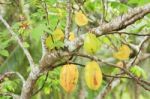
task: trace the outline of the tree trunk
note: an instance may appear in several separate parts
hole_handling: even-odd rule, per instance
[[[40,74],[40,70],[38,67],[34,69],[33,70],[29,75],[29,76],[26,81],[24,85],[23,86],[21,94],[20,99],[31,99],[33,88],[36,82],[36,81],[38,78]]]

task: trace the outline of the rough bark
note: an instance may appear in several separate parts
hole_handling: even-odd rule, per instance
[[[32,92],[35,84],[40,74],[40,70],[41,71],[38,67],[35,67],[31,72],[29,75],[29,76],[24,84],[22,88],[20,99],[31,99],[32,95]]]

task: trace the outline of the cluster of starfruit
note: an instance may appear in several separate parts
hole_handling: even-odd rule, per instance
[[[60,84],[65,91],[68,92],[72,92],[75,88],[77,84],[78,80],[79,73],[78,70],[77,66],[74,64],[67,64],[63,66],[60,75]],[[88,88],[94,90],[98,90],[100,87],[102,83],[102,73],[100,67],[97,62],[93,61],[86,63],[84,70],[85,69],[84,75],[85,81],[87,85]],[[101,47],[101,43],[98,37],[96,37],[96,35],[92,33],[86,33],[85,35],[83,47],[84,51],[88,54],[96,54],[99,50]],[[61,29],[59,29],[57,28],[52,35],[49,36],[46,40],[46,45],[49,49],[53,49],[55,46],[52,45],[58,45],[53,43],[60,41],[64,39],[64,34]],[[113,53],[113,57],[121,61],[128,59],[131,52],[130,48],[126,45],[122,45],[118,50],[117,52]],[[75,12],[75,23],[80,27],[84,26],[88,24],[88,19],[85,14],[84,15],[82,11],[78,11],[80,12]],[[70,32],[69,39],[70,41],[74,41],[75,39],[75,34],[72,32]],[[116,65],[119,65],[121,67],[123,67],[123,65],[121,62]]]
[[[68,92],[72,92],[75,88],[77,84],[78,80],[79,73],[78,70],[77,65],[73,64],[67,64],[63,66],[60,74],[60,84],[65,91]],[[85,68],[84,75],[85,81],[87,85],[88,88],[94,90],[96,90],[100,88],[102,81],[102,73],[100,68],[97,62],[93,61],[89,62],[88,62],[85,67],[84,70]]]

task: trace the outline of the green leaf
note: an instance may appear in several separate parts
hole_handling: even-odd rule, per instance
[[[138,66],[134,65],[136,66],[131,67],[130,71],[136,76],[139,77],[143,77],[145,79],[146,78],[146,74],[144,70],[139,66]]]
[[[112,2],[114,1],[110,2],[110,6],[112,7],[115,12],[116,9],[119,13],[120,14],[124,13],[128,11],[128,6],[126,6],[126,5],[119,2]]]
[[[0,50],[0,55],[8,57],[9,56],[9,52],[6,50]]]
[[[23,42],[23,46],[26,48],[30,47],[30,46],[27,42]]]
[[[51,91],[49,87],[44,87],[44,93],[46,94],[50,94]]]
[[[105,43],[109,45],[111,44],[110,40],[105,36],[103,36],[99,38],[101,42]]]
[[[8,91],[15,92],[16,87],[17,89],[17,84],[14,79],[13,81],[6,79],[8,80],[4,80],[6,81],[2,83],[3,92],[4,91]]]
[[[150,2],[149,0],[138,0],[138,3],[137,0],[129,0],[128,3],[129,4],[134,6],[147,4],[148,3]]]
[[[0,43],[0,49],[4,49],[9,46],[9,44],[11,40],[11,39],[3,41],[0,40],[1,45]]]
[[[57,49],[62,48],[64,47],[64,42],[60,41],[56,41],[52,44],[54,44],[54,47],[59,48]]]
[[[41,40],[40,39],[40,38],[44,32],[44,30],[47,30],[47,28],[45,24],[43,23],[40,24],[40,23],[35,27],[34,28],[31,32],[31,34],[32,38],[36,40],[37,41]]]

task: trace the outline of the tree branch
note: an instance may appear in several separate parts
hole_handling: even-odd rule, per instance
[[[94,33],[97,35],[101,35],[101,34],[113,31],[115,31],[123,29],[132,24],[138,20],[142,18],[149,13],[150,13],[150,3],[141,7],[139,7],[132,9],[127,13],[112,20],[111,22],[103,24],[102,25],[91,30],[93,34]]]
[[[0,93],[0,96],[10,96],[14,98],[12,99],[19,99],[19,96],[15,94],[11,93]]]
[[[20,46],[24,52],[24,53],[26,56],[29,62],[31,69],[33,69],[35,64],[34,63],[32,58],[29,52],[24,46],[21,40],[17,35],[11,28],[4,18],[0,15],[0,19],[1,21],[5,26],[11,34],[13,36],[14,36]]]
[[[7,72],[5,73],[0,75],[0,83],[2,83],[6,77],[8,77],[13,76],[11,75],[15,73],[13,72]]]
[[[139,64],[137,63],[141,61],[139,60],[148,59],[146,58],[150,57],[150,55],[149,54],[145,56],[143,57],[145,58],[142,58],[138,57],[139,54],[143,45],[150,37],[148,36],[146,36],[141,42],[138,47],[138,52],[136,57],[132,60],[131,59],[131,63],[130,61],[127,65],[128,68],[132,66],[133,62],[135,64]],[[146,90],[150,91],[150,88],[149,88],[144,85],[145,84],[148,86],[150,86],[149,84],[150,83],[143,80],[138,79],[138,78],[133,76],[129,71],[124,68],[119,68],[122,70],[127,74],[134,80],[135,80],[137,84],[144,88]],[[104,98],[106,94],[107,96],[108,91],[106,90],[110,90],[109,91],[113,89],[113,88],[119,84],[119,83],[116,78],[113,82],[112,80],[112,83],[117,81],[117,84],[114,86],[108,89],[109,88],[104,89],[104,93],[99,94],[98,97],[101,97],[103,99],[103,96]]]
[[[138,47],[138,51],[135,57],[131,63],[131,66],[133,66],[136,61],[137,60],[139,56],[143,46],[145,42],[149,40],[150,38],[149,36],[148,36],[144,37],[144,38],[141,42]]]
[[[65,34],[65,41],[68,40],[70,31],[71,23],[71,15],[72,9],[71,4],[71,0],[67,0],[67,12],[66,21]]]
[[[30,73],[26,81],[23,85],[21,93],[20,99],[31,99],[33,89],[36,82],[40,75],[41,71],[41,70],[37,65]]]
[[[133,9],[127,13],[117,17],[108,23],[101,24],[101,25],[95,28],[89,30],[89,32],[91,32],[97,35],[98,36],[102,36],[100,35],[107,34],[109,32],[121,30],[132,24],[138,20],[142,18],[146,15],[150,13],[150,3],[141,7],[137,7]],[[84,41],[85,34],[84,34],[82,35],[81,35],[73,42],[68,43],[69,49],[70,50],[72,51],[73,50],[77,48],[77,47],[82,45],[83,43],[83,39]],[[123,32],[120,33],[124,34]],[[72,47],[73,46],[75,47]]]
[[[118,31],[114,31],[106,33],[99,35],[100,36],[105,35],[118,34],[124,34],[136,36],[150,36],[150,33],[145,34],[141,34],[131,33]]]
[[[48,78],[49,74],[49,71],[48,73],[47,71],[46,76],[42,85],[37,91],[33,93],[33,97],[35,95],[43,89],[46,82]]]

